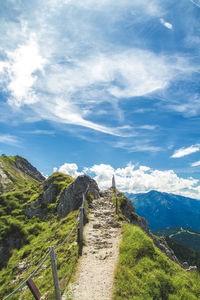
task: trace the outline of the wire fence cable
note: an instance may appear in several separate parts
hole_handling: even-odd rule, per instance
[[[3,299],[3,300],[7,300],[9,298],[25,285],[34,275],[38,270],[44,263],[47,259],[49,255],[50,255],[52,250],[49,250],[49,251],[40,264],[30,275],[27,279],[20,284],[15,290]],[[76,222],[73,227],[69,234],[66,237],[61,243],[54,247],[56,249],[58,248],[66,242],[69,238],[73,232],[75,228],[80,220],[80,211],[79,214],[77,218]],[[86,194],[89,188],[89,185],[88,185],[84,194]]]
[[[27,283],[27,281],[33,277],[33,276],[44,263],[50,254],[51,251],[48,252],[48,253],[44,258],[40,264],[31,274],[23,283],[10,294],[5,298],[2,300],[5,300],[12,296],[14,294]]]
[[[71,231],[64,240],[64,241],[59,244],[60,245],[55,246],[55,250],[56,249],[58,248],[66,242],[73,232],[75,228],[79,221],[79,215],[77,219],[77,220],[73,227]]]

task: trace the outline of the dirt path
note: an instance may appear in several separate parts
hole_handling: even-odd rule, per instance
[[[85,226],[84,233],[86,244],[83,249],[83,254],[79,264],[77,280],[71,287],[71,295],[73,300],[108,300],[112,299],[114,272],[118,257],[118,250],[121,237],[121,226],[118,225],[114,219],[114,207],[112,203],[112,194],[107,191],[103,193],[102,197],[93,201],[93,207],[90,211],[90,222]]]

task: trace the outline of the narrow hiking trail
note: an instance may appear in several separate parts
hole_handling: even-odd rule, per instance
[[[100,198],[93,201],[92,208],[90,209],[89,222],[85,227],[84,231],[85,241],[85,245],[83,248],[83,253],[79,263],[76,282],[71,285],[71,298],[74,300],[112,300],[114,273],[118,259],[119,245],[121,237],[121,225],[116,223],[114,217],[115,209],[112,203],[112,192],[108,190],[109,191],[102,192]]]

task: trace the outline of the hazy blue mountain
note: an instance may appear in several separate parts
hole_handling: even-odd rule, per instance
[[[198,200],[181,196],[172,194],[164,193],[153,190],[147,193],[131,194],[126,195],[132,200],[134,204],[136,209],[136,213],[145,218],[149,223],[149,228],[152,229],[171,227],[175,226],[195,229],[200,231],[200,200]]]

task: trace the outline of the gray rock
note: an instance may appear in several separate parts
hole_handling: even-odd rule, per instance
[[[188,262],[184,262],[182,265],[182,266],[184,269],[188,269],[189,267],[189,266]]]
[[[87,191],[93,195],[95,199],[99,197],[99,189],[97,183],[87,175],[81,175],[68,187],[64,190],[60,197],[57,210],[59,218],[63,218],[63,217],[67,216],[68,213],[79,208],[82,202],[82,195],[86,190],[89,185],[89,191]]]
[[[44,192],[42,196],[42,204],[46,204],[55,202],[56,200],[56,198],[59,192],[58,186],[53,184],[53,181],[56,179],[54,178],[51,178],[47,179],[44,183]]]
[[[186,270],[189,271],[197,271],[197,266],[188,266],[190,267]]]
[[[17,168],[25,173],[36,180],[41,182],[45,180],[45,177],[34,167],[24,158],[19,156],[16,157],[15,165]]]

